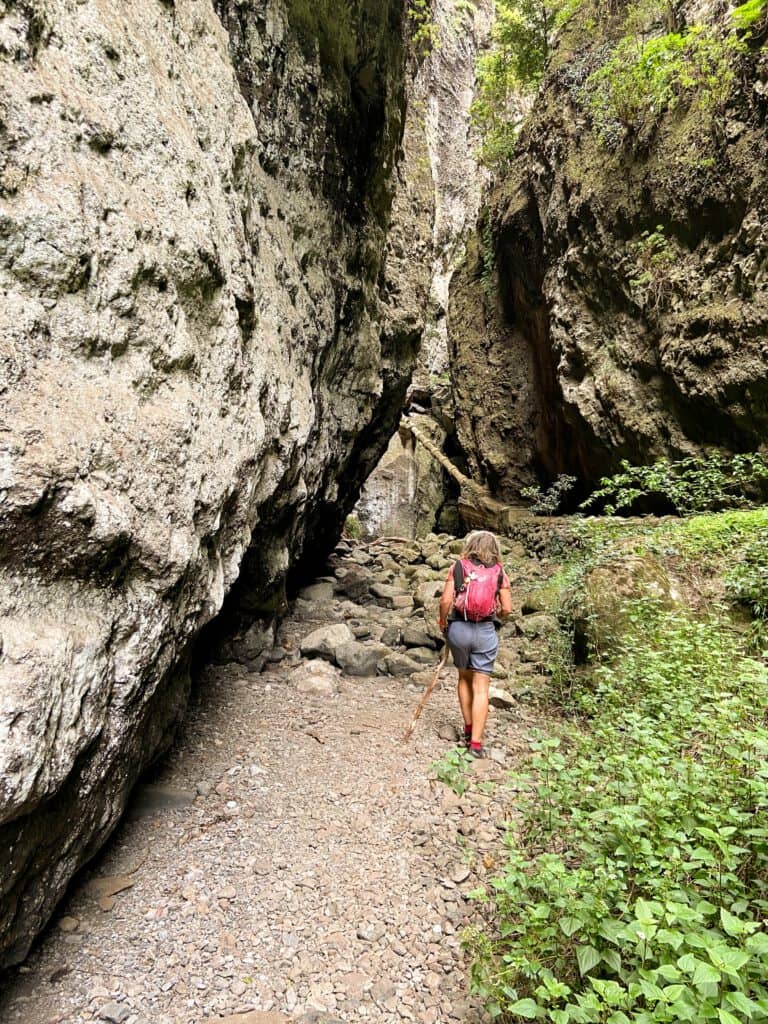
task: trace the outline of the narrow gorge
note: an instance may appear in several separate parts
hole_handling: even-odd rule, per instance
[[[590,660],[592,619],[551,603],[560,564],[590,543],[568,517],[543,524],[526,506],[571,477],[545,510],[568,514],[621,467],[744,456],[762,467],[768,428],[768,18],[765,0],[734,8],[718,3],[478,0],[0,0],[0,973],[16,993],[11,1024],[112,1020],[114,1024],[200,1024],[243,1011],[243,1022],[363,1020],[487,1021],[487,1000],[465,994],[464,897],[501,863],[501,817],[517,814],[500,788],[525,746],[524,729],[547,728],[537,700],[554,677],[552,636],[566,623],[577,666]],[[501,533],[518,603],[494,679],[494,755],[461,801],[435,792],[427,767],[453,739],[447,672],[419,746],[399,756],[400,724],[438,659],[437,594],[464,532],[479,524]],[[103,848],[116,876],[128,878],[145,853],[137,831],[109,843],[147,770],[159,771],[192,818],[172,818],[152,897],[130,910],[132,935],[149,922],[141,991],[107,982],[102,962],[95,997],[67,988],[70,1007],[24,989],[24,971],[69,972],[60,955],[70,938],[75,974],[90,971],[77,938],[47,928],[65,899],[83,900],[82,879]],[[232,851],[250,881],[172,861],[176,841],[206,861],[208,829],[224,850],[232,837],[232,804],[265,833],[262,851],[239,834]],[[260,954],[241,946],[259,918],[237,917],[240,885],[258,910],[265,875],[264,915],[303,914],[299,890],[315,893],[307,928],[265,927]],[[326,934],[326,904],[368,953],[340,944],[337,961],[286,966],[315,928]],[[169,912],[208,917],[203,961],[165,931]],[[627,498],[630,512],[688,512],[658,484]],[[334,860],[335,827],[349,832],[349,874],[340,897],[303,858],[343,875],[344,857]],[[671,607],[691,582],[655,565],[642,580]],[[206,974],[237,953],[246,957],[218,989]],[[459,831],[473,873],[441,849]],[[206,700],[219,746],[204,763]],[[335,810],[352,796],[357,771],[365,786],[353,814]],[[169,989],[146,992],[152,958]],[[175,986],[187,955],[201,982]],[[743,505],[764,498],[763,479],[749,480]],[[178,735],[194,738],[174,759],[162,760]],[[379,902],[366,918],[366,870]],[[251,967],[267,994],[251,1000]]]

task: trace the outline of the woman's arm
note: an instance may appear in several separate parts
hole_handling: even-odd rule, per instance
[[[511,589],[508,587],[503,587],[499,592],[498,605],[498,615],[500,619],[504,620],[512,613],[512,602]]]
[[[445,631],[447,627],[447,617],[453,605],[455,593],[455,587],[452,573],[445,583],[440,600],[438,623],[440,630]]]

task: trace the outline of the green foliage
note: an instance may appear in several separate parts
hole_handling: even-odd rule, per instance
[[[493,229],[487,208],[483,213],[481,221],[482,265],[480,277],[486,299],[492,301],[495,295],[496,285],[496,264]]]
[[[577,477],[561,474],[545,489],[534,486],[521,489],[521,496],[532,501],[528,511],[538,516],[551,516],[560,510],[566,497],[570,493],[577,482]]]
[[[679,514],[751,506],[768,478],[768,464],[760,453],[739,454],[731,456],[715,452],[706,456],[692,457],[677,461],[661,459],[648,466],[632,466],[624,459],[621,472],[601,480],[600,485],[581,506],[584,510],[604,501],[603,510],[609,514],[629,510],[640,498],[666,499]]]
[[[665,234],[664,225],[658,225],[654,231],[644,231],[637,241],[630,243],[630,250],[634,258],[637,269],[637,275],[629,280],[630,287],[644,309],[655,311],[663,305],[671,286],[671,271],[677,261],[677,252]]]
[[[442,758],[432,763],[431,768],[439,780],[447,785],[459,795],[463,794],[469,786],[468,770],[473,761],[472,757],[466,749],[460,747],[456,747],[447,752]]]
[[[439,29],[433,20],[431,0],[409,0],[407,12],[411,27],[411,34],[412,42],[417,53],[421,56],[425,56],[439,45]]]
[[[682,32],[670,32],[660,37],[644,40],[636,34],[628,34],[620,40],[608,61],[588,77],[584,91],[598,133],[608,141],[612,140],[617,125],[622,129],[640,134],[652,131],[664,113],[675,110],[682,101],[695,105],[702,114],[712,114],[724,106],[735,79],[734,59],[746,48],[734,33],[719,35],[713,29],[697,24]]]
[[[344,537],[354,540],[358,540],[362,538],[362,528],[359,520],[356,515],[351,514],[346,517],[343,530]]]
[[[736,8],[732,13],[733,20],[737,28],[742,31],[750,31],[758,28],[765,24],[768,19],[768,0],[747,0],[747,2]]]
[[[577,10],[583,0],[497,0],[492,45],[488,53],[479,58],[477,68],[478,96],[471,109],[471,117],[483,136],[479,157],[488,166],[500,166],[512,157],[522,118],[520,96],[534,91],[542,80],[550,53],[551,33]]]
[[[573,718],[558,737],[536,738],[531,775],[515,781],[521,793],[519,829],[508,837],[510,856],[502,875],[491,882],[488,904],[496,913],[495,933],[470,935],[474,987],[495,1015],[510,1019],[538,1019],[560,1024],[637,1024],[710,1020],[725,1023],[768,1019],[768,935],[764,927],[768,904],[768,669],[746,653],[741,638],[721,611],[699,620],[684,611],[643,598],[626,603],[623,632],[609,659],[598,658],[591,673],[579,675],[564,700]],[[680,523],[665,532],[668,544],[679,534],[715,544],[761,530],[759,513],[729,513]],[[567,572],[576,581],[595,552],[589,544]],[[764,543],[751,562],[768,564]],[[722,528],[711,525],[717,517],[728,521]]]

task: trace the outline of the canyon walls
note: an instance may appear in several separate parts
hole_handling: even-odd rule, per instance
[[[395,429],[420,342],[423,280],[409,272],[414,255],[430,250],[431,214],[398,172],[406,104],[405,8],[401,0],[363,0],[358,5],[194,0],[4,0],[0,5],[0,289],[0,608],[0,965],[21,960],[74,873],[110,835],[136,777],[168,742],[185,704],[191,646],[239,577],[247,580],[251,607],[279,607],[287,572],[307,550],[317,557],[331,545],[359,487]]]

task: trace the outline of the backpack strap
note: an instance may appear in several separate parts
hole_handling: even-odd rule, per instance
[[[462,563],[460,559],[455,561],[453,568],[453,572],[455,592],[458,593],[463,585],[464,579],[464,572]]]

